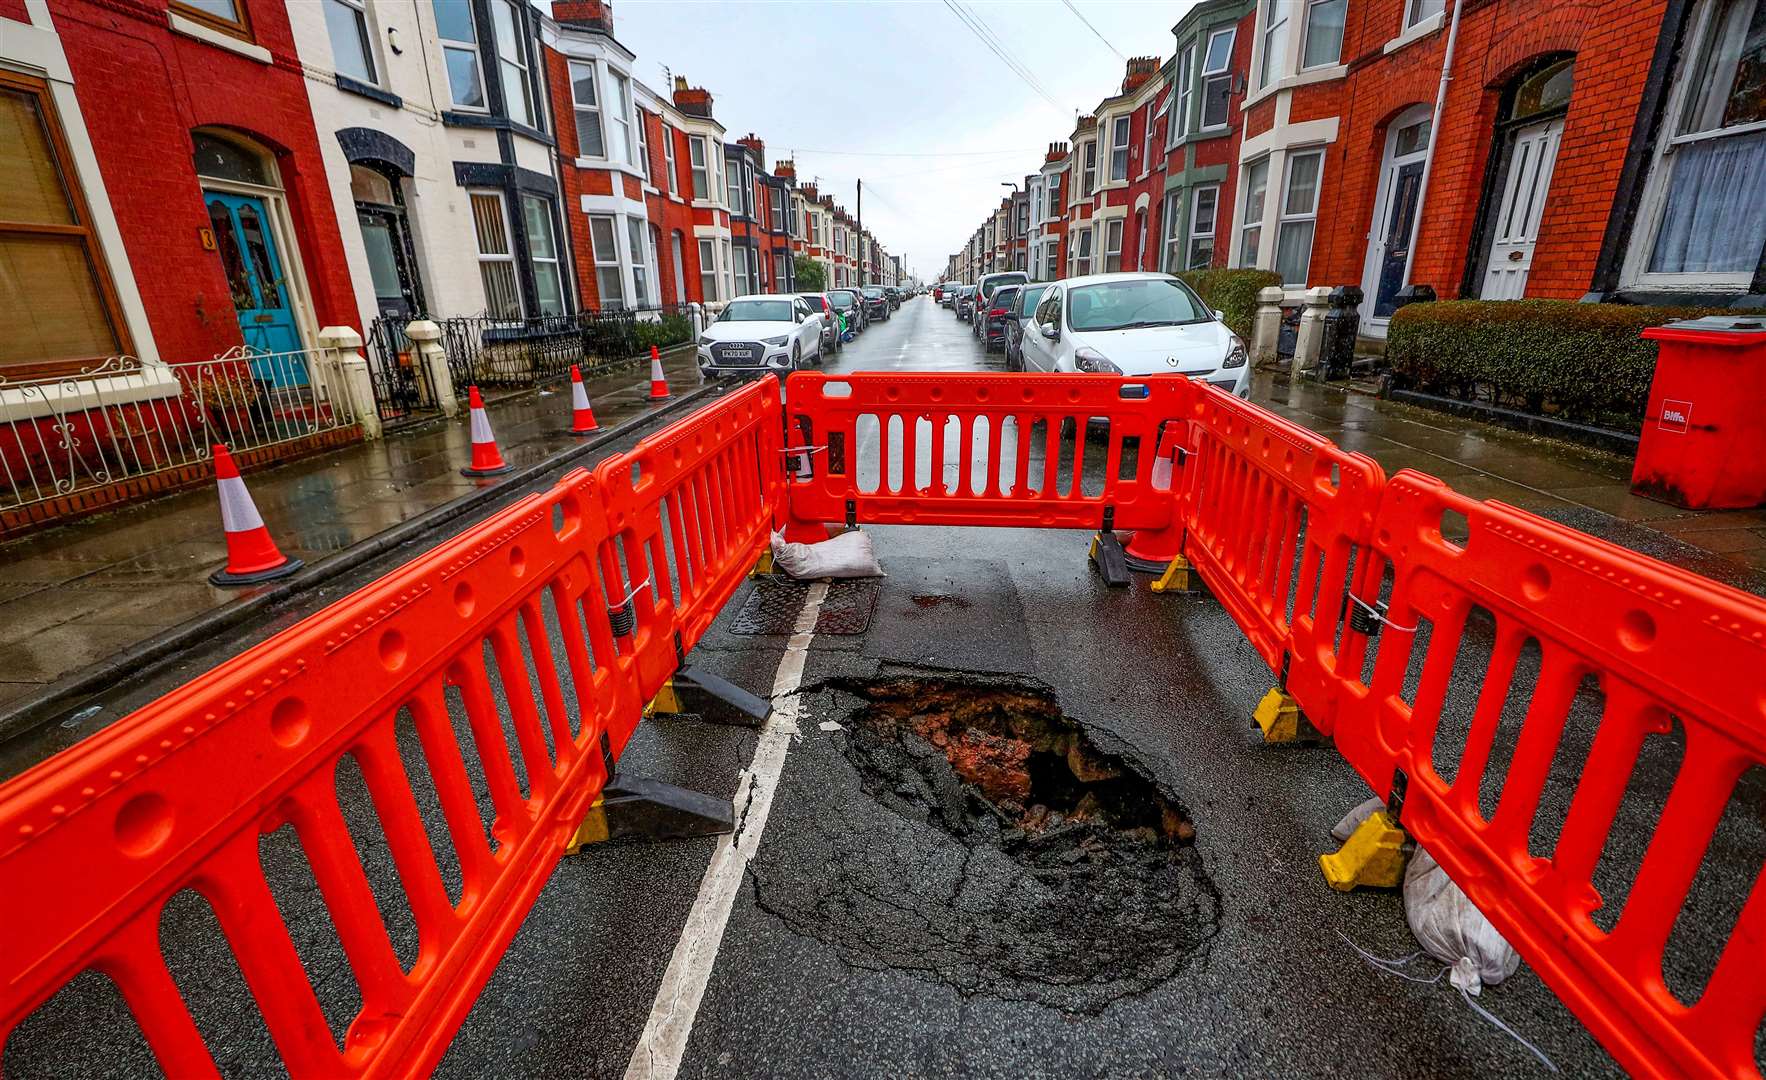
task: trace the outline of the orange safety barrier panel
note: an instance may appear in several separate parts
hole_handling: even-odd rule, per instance
[[[810,475],[795,475],[787,484],[789,517],[796,523],[853,523],[1155,529],[1172,525],[1175,506],[1168,490],[1154,487],[1152,465],[1162,426],[1178,419],[1194,385],[1186,377],[1118,378],[1086,374],[862,373],[838,376],[798,371],[787,378],[785,414],[794,446],[810,446]],[[1086,480],[1085,466],[1102,460],[1101,479]],[[1074,436],[1090,427],[1092,438]]]
[[[168,900],[188,888],[206,897],[282,1060],[294,1078],[422,1074],[437,1062],[605,780],[606,763],[643,708],[628,661],[617,656],[590,551],[607,530],[595,479],[579,469],[546,493],[529,496],[462,535],[141,709],[0,788],[0,924],[6,931],[0,974],[0,1040],[75,975],[92,968],[115,982],[167,1076],[218,1076],[216,1066],[160,951],[160,920]],[[259,837],[292,824],[363,1002],[339,1050],[260,863]],[[359,767],[417,929],[418,956],[407,971],[395,955],[337,797],[337,769],[345,755]],[[450,901],[401,756],[395,725],[402,710],[416,730],[459,871],[460,899]],[[475,797],[465,751],[478,761],[490,806]],[[549,598],[564,656],[555,656],[543,609]],[[456,725],[446,702],[456,692],[467,723]]]
[[[1349,626],[1347,592],[1373,597],[1367,548],[1385,477],[1377,463],[1364,455],[1344,452],[1323,437],[1216,388],[1198,383],[1190,410],[1189,450],[1177,481],[1184,555],[1320,731],[1329,734],[1344,678],[1359,679],[1367,638]]]
[[[1406,470],[1391,479],[1375,521],[1374,546],[1393,570],[1390,608],[1368,688],[1350,692],[1334,733],[1337,747],[1374,790],[1402,802],[1401,821],[1620,1062],[1637,1073],[1756,1076],[1755,1039],[1766,1011],[1766,877],[1758,848],[1713,850],[1713,835],[1746,770],[1766,763],[1761,667],[1766,640],[1766,602],[1506,505],[1462,497],[1439,480]],[[1685,740],[1669,791],[1642,831],[1649,841],[1615,920],[1605,930],[1590,916],[1606,903],[1594,880],[1647,738],[1677,724]],[[1724,943],[1702,991],[1684,1004],[1664,980],[1664,953],[1707,856],[1747,861],[1746,900],[1732,926],[1700,926]],[[1450,781],[1436,756],[1443,711],[1468,618],[1476,606],[1494,618],[1494,641],[1464,740],[1449,739],[1457,762]],[[1582,767],[1559,772],[1575,785],[1560,831],[1543,849],[1530,839],[1579,688],[1594,679],[1605,701]],[[1536,642],[1539,671],[1504,770],[1493,751],[1521,651]],[[1463,514],[1468,540],[1454,544],[1441,535],[1444,512]],[[1485,818],[1479,796],[1495,783],[1501,791],[1493,813]]]
[[[604,461],[595,471],[611,531],[598,550],[612,608],[631,595],[636,619],[631,644],[638,659],[639,690],[646,701],[655,694],[705,632],[769,542],[783,491],[779,386],[769,375],[642,440],[633,450]]]

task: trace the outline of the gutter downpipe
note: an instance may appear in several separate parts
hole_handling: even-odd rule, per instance
[[[1419,185],[1416,211],[1402,280],[1405,286],[1412,284],[1411,273],[1416,251],[1416,242],[1424,215],[1434,161],[1441,131],[1441,124],[1448,88],[1451,81],[1463,0],[1454,0],[1453,12],[1446,44],[1438,90],[1431,121],[1430,140]]]

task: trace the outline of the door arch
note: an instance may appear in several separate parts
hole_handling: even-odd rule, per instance
[[[1503,94],[1481,212],[1478,238],[1472,247],[1473,266],[1469,268],[1466,292],[1482,299],[1519,299],[1525,295],[1533,255],[1547,204],[1558,149],[1573,88],[1575,58],[1559,55],[1536,61],[1511,80]]]
[[[1372,305],[1367,325],[1370,335],[1383,337],[1395,305],[1396,294],[1405,284],[1417,229],[1418,197],[1431,136],[1432,108],[1424,104],[1415,104],[1398,113],[1387,125],[1373,210],[1362,285],[1364,295]]]
[[[407,321],[425,312],[425,303],[400,178],[367,164],[350,164],[351,192],[366,253],[370,280],[375,294],[376,314]]]

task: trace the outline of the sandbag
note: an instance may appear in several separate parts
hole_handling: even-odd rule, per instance
[[[816,579],[825,578],[844,579],[878,577],[885,576],[875,557],[869,534],[855,528],[825,541],[813,544],[787,542],[782,533],[775,532],[770,540],[775,569],[797,579]]]
[[[1497,985],[1519,968],[1519,954],[1424,849],[1418,846],[1408,862],[1403,886],[1406,918],[1414,936],[1429,954],[1449,966],[1451,984],[1471,995],[1478,995],[1484,985]]]

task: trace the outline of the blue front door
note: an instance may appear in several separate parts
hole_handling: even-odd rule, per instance
[[[309,379],[294,316],[288,283],[264,201],[258,197],[205,191],[207,210],[245,344],[257,356],[250,363],[254,379],[277,387],[305,385]]]

